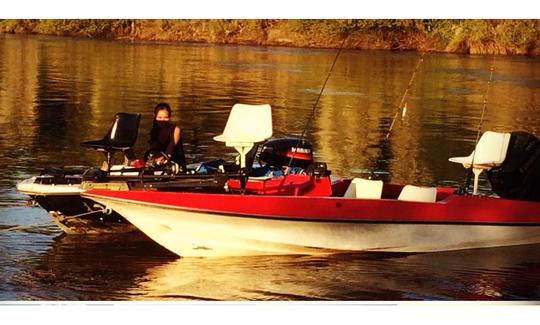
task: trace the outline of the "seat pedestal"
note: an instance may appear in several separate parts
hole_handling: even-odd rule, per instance
[[[486,169],[490,169],[488,168],[482,168],[474,167],[472,168],[474,175],[474,180],[473,191],[473,195],[477,195],[478,193],[478,189],[479,177],[483,170]]]
[[[239,153],[240,167],[241,168],[245,168],[246,166],[246,156],[251,149],[253,148],[254,144],[255,143],[226,143],[227,148],[228,147],[234,147],[237,152]]]

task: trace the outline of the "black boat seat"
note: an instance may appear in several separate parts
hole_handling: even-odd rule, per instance
[[[112,157],[116,151],[124,153],[134,147],[137,137],[141,114],[125,113],[117,113],[113,123],[105,136],[101,140],[86,141],[81,143],[81,146],[92,148],[105,154],[107,163],[107,173],[110,170]]]

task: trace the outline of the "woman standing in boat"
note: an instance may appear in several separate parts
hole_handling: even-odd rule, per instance
[[[170,106],[166,103],[158,103],[154,109],[154,116],[152,128],[150,134],[149,149],[145,155],[145,160],[147,160],[150,153],[152,152],[154,161],[158,162],[163,161],[166,159],[161,153],[165,153],[171,160],[179,165],[184,172],[186,169],[186,162],[184,154],[180,127],[170,121],[172,113]]]

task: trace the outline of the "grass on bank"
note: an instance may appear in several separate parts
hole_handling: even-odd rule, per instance
[[[208,20],[179,20],[157,19],[152,20],[108,19],[41,19],[39,20],[0,20],[0,33],[41,34],[113,39],[131,39],[188,42],[229,43],[263,45],[280,45],[304,47],[339,47],[344,36],[348,37],[345,47],[363,49],[418,50],[427,51],[478,54],[521,55],[540,55],[539,20],[486,20],[390,19],[342,19],[320,20],[316,19],[268,20],[245,19],[241,20],[222,19]]]

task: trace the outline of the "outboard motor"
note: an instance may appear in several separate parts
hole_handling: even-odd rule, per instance
[[[259,155],[259,159],[271,166],[278,167],[282,167],[286,166],[293,167],[298,167],[306,170],[313,162],[313,152],[312,145],[308,140],[292,137],[287,138],[273,139],[269,140],[263,144]]]
[[[505,160],[501,166],[487,171],[488,178],[494,192],[502,198],[523,200],[540,201],[540,141],[533,135],[522,131],[513,133],[512,131]]]

